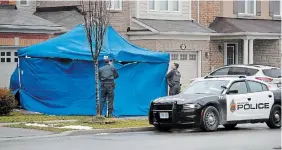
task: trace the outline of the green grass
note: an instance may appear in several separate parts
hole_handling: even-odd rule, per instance
[[[148,127],[150,126],[148,122],[148,120],[141,120],[115,119],[103,119],[99,118],[97,119],[95,118],[93,122],[93,120],[88,118],[89,119],[82,120],[75,122],[69,122],[55,123],[57,124],[53,127],[41,127],[27,126],[24,124],[18,124],[8,125],[4,127],[22,128],[29,129],[33,129],[47,131],[58,133],[71,130],[73,129],[67,129],[57,128],[55,127],[60,127],[73,125],[88,126],[93,128],[94,129],[101,129],[120,128],[124,128],[143,127]]]
[[[46,121],[63,120],[81,120],[89,118],[89,116],[57,116],[41,115],[27,114],[23,114],[19,112],[14,112],[7,116],[0,116],[0,123],[7,123],[24,122],[35,122]]]

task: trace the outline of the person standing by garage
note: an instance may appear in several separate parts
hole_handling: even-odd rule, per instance
[[[100,115],[102,115],[102,112],[107,98],[108,100],[107,115],[105,116],[109,117],[113,117],[113,113],[114,107],[113,108],[114,98],[114,94],[115,84],[114,80],[118,78],[119,76],[118,72],[117,71],[114,67],[114,66],[110,64],[111,60],[107,57],[109,56],[105,56],[104,59],[105,65],[99,69],[99,79],[101,83],[101,104]]]
[[[181,73],[178,71],[179,65],[178,63],[174,63],[172,67],[172,69],[166,76],[167,82],[170,88],[169,93],[169,95],[176,95],[180,93],[180,83]]]

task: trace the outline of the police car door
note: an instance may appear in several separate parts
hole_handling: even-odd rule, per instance
[[[256,110],[257,114],[254,119],[268,119],[270,114],[271,108],[274,103],[274,97],[273,92],[269,91],[268,90],[267,86],[259,82],[253,81],[247,81],[247,83],[250,89],[250,93],[249,94],[251,98],[252,96],[252,101],[256,102],[255,103],[255,105],[252,105],[251,108]]]
[[[252,103],[256,103],[253,101],[249,101],[248,90],[247,85],[245,81],[237,81],[233,83],[232,84],[228,90],[226,95],[227,105],[227,121],[231,121],[248,120],[252,119],[253,116],[256,115],[256,111],[251,109],[248,109],[249,104]]]

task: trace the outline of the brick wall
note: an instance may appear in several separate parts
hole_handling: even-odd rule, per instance
[[[205,1],[199,0],[200,6],[200,17],[199,15],[200,24],[205,26],[209,26],[210,22],[211,24],[215,18],[215,17],[220,15],[220,10],[221,2],[219,0],[209,1]],[[198,1],[196,0],[192,0],[192,11],[191,9],[192,14],[191,15],[194,20],[198,21]]]
[[[181,51],[180,46],[181,44],[185,44],[186,46],[186,50],[189,51],[202,51],[202,57],[201,55],[202,65],[202,71],[201,69],[202,76],[205,75],[210,72],[210,67],[209,58],[206,58],[205,55],[206,52],[209,52],[209,41],[197,41],[179,40],[135,40],[131,42],[141,47],[143,47],[151,50],[166,51]]]
[[[110,21],[110,25],[112,25],[114,29],[118,31],[120,34],[121,35],[127,39],[129,37],[126,35],[127,29],[128,26],[129,28],[130,24],[130,2],[132,1],[122,1],[122,11],[112,11]]]
[[[279,40],[254,40],[254,63],[256,64],[269,65],[277,67],[280,67],[281,65],[281,45],[279,45]]]

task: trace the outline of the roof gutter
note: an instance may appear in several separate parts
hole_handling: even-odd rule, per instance
[[[192,33],[186,32],[161,32],[157,33],[151,32],[127,32],[127,35],[133,35],[131,36],[138,35],[158,35],[156,34],[161,35],[181,35],[194,36],[192,35],[197,36],[211,36],[215,33],[210,33],[194,32],[190,32]]]
[[[212,36],[281,36],[281,33],[267,33],[251,32],[236,32],[234,33],[213,33]]]
[[[27,26],[11,25],[0,25],[0,31],[3,32],[15,32],[26,33],[24,32],[29,33],[55,33],[63,31],[67,30],[66,29],[62,27],[56,26],[52,27],[51,25],[51,27],[45,26]]]

